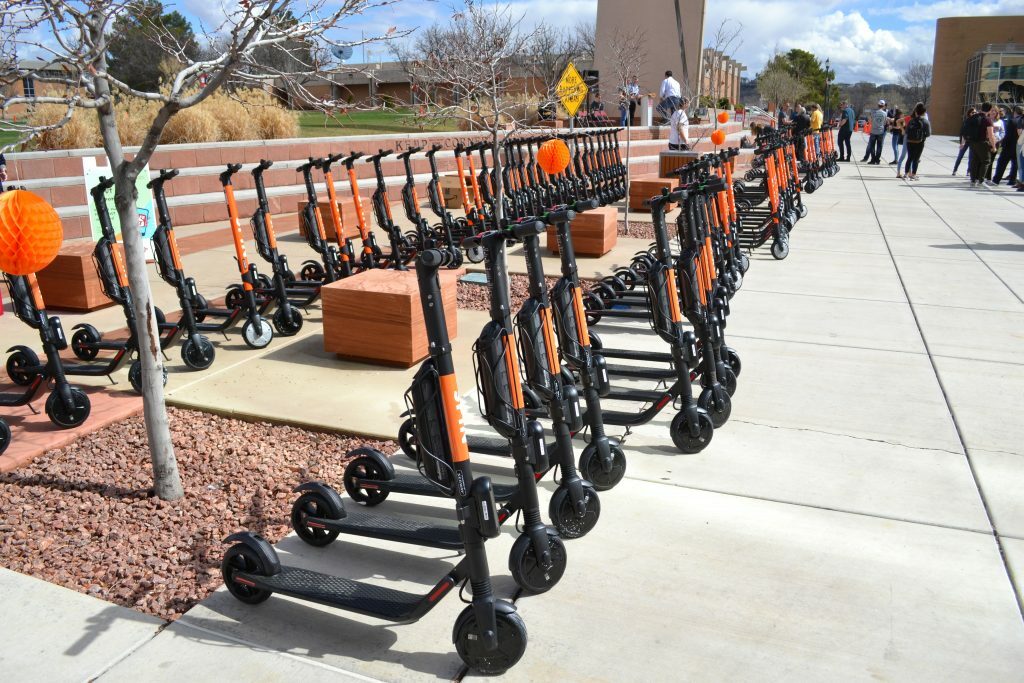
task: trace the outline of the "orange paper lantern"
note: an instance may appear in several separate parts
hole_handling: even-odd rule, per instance
[[[715,130],[711,135],[711,140],[714,145],[718,146],[722,145],[725,141],[726,136],[723,130]]]
[[[568,166],[570,159],[570,152],[565,142],[560,139],[552,139],[543,143],[539,148],[537,154],[537,162],[540,166],[547,174],[552,175],[560,173]]]
[[[718,122],[724,124],[729,121],[729,114],[723,111],[718,114],[717,117]]]
[[[55,209],[38,196],[23,189],[0,193],[0,270],[12,275],[26,275],[36,273],[51,263],[58,253],[63,240],[62,224]]]

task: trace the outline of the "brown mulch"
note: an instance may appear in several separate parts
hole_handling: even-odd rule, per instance
[[[465,282],[460,279],[457,283],[457,307],[462,309],[485,311],[489,310],[489,288],[483,284]],[[510,274],[510,293],[511,309],[514,313],[519,310],[523,302],[528,296],[528,279],[526,275],[520,274]],[[558,281],[558,277],[546,276],[548,287],[552,287]],[[584,294],[589,290],[590,282],[581,279],[580,283]]]
[[[618,223],[618,236],[638,239],[651,240],[655,240],[653,223],[649,221],[644,221],[630,220],[628,230],[624,221],[620,220]]]
[[[263,423],[252,423],[188,410],[168,408],[172,436],[186,497],[173,503],[152,496],[149,454],[141,415],[99,430],[64,448],[49,452],[26,467],[0,476],[0,563],[7,568],[168,620],[174,620],[221,585],[219,564],[226,547],[221,541],[231,533],[245,529],[257,531],[274,543],[290,532],[289,515],[296,484],[319,479],[339,488],[348,450],[366,444],[391,454],[396,444]]]

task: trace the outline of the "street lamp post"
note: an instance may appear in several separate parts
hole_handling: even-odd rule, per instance
[[[829,90],[830,68],[830,58],[826,58],[825,63],[825,77],[824,102],[823,106],[824,106],[826,114],[826,121],[831,121],[831,113],[829,103]]]

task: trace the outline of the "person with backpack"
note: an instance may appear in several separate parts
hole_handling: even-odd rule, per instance
[[[974,117],[977,112],[976,107],[972,106],[968,108],[965,118],[961,125],[959,136],[959,150],[951,175],[956,176],[960,165],[963,158],[970,148],[967,136],[967,127],[970,120]],[[970,157],[968,160],[968,168],[970,168]]]
[[[869,119],[871,129],[867,149],[864,157],[861,162],[866,162],[870,165],[879,165],[883,150],[884,140],[889,119],[885,106],[885,100],[879,100],[877,109],[871,112]]]
[[[930,125],[925,117],[926,108],[923,103],[917,102],[910,118],[906,125],[904,134],[907,153],[907,159],[904,174],[908,180],[919,180],[917,173],[920,159],[923,152],[925,141],[931,134]]]
[[[967,122],[965,129],[970,148],[970,178],[972,187],[982,185],[991,169],[992,156],[996,148],[993,126],[992,113],[993,107],[992,103],[986,101],[981,106],[981,110]]]

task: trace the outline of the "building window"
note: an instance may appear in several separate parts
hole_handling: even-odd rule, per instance
[[[22,79],[23,91],[24,96],[29,97],[35,97],[34,79],[31,77],[25,77]]]

